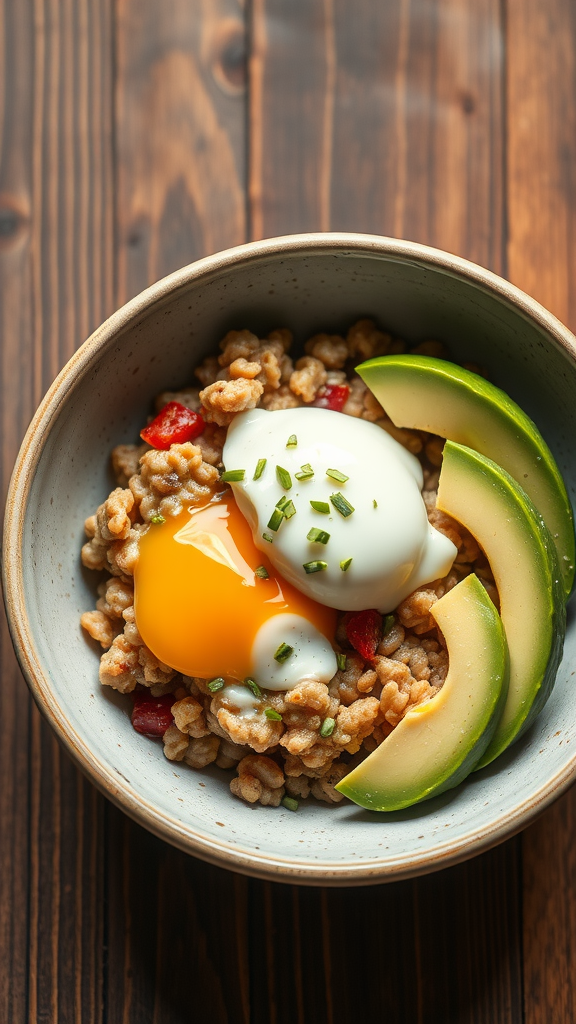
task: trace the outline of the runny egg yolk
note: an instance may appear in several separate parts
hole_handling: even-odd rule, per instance
[[[160,525],[153,525],[141,539],[135,577],[135,614],[137,627],[145,644],[161,662],[187,675],[203,678],[230,677],[242,680],[253,673],[253,644],[259,629],[276,615],[290,613],[303,617],[331,642],[334,636],[337,613],[307,597],[280,577],[267,557],[255,547],[250,528],[230,492],[200,508],[186,511]],[[256,575],[256,569],[263,565],[271,578],[263,579]]]

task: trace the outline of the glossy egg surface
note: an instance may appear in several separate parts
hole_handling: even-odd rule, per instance
[[[259,629],[275,616],[289,613],[303,617],[331,642],[334,636],[336,613],[307,597],[280,577],[265,554],[255,547],[250,529],[230,492],[226,492],[201,508],[186,511],[162,524],[151,526],[140,542],[140,553],[135,575],[135,612],[137,626],[145,644],[161,662],[187,675],[203,678],[226,677],[243,680],[254,672],[253,648]],[[262,566],[270,578],[262,578],[255,573]]]

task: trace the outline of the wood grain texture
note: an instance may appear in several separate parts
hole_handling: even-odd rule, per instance
[[[110,7],[104,0],[95,7],[86,0],[24,0],[0,5],[0,46],[3,76],[0,107],[0,297],[2,425],[2,487],[4,494],[18,446],[40,396],[77,345],[113,309],[111,64],[112,46]],[[102,899],[103,886],[101,821],[104,803],[61,752],[31,702],[18,670],[3,622],[1,639],[2,683],[0,690],[0,822],[0,1020],[9,1022],[101,1020],[103,980]]]
[[[246,234],[245,206],[245,25],[243,8],[233,0],[171,0],[161,6],[139,0],[118,0],[116,30],[117,63],[115,92],[117,197],[116,206],[118,274],[116,300],[118,305],[161,276],[204,255],[243,242]],[[108,954],[105,1019],[116,1024],[181,1024],[197,1017],[218,1024],[250,1024],[250,979],[247,929],[246,880],[191,859],[144,832],[108,806],[106,923]]]
[[[499,0],[444,0],[430,4],[396,0],[382,4],[361,0],[354,5],[354,16],[345,0],[297,0],[288,6],[281,0],[254,0],[250,76],[250,202],[252,238],[292,231],[325,229],[373,232],[407,238],[442,247],[500,271],[503,267],[503,27]]]
[[[575,274],[576,182],[576,12],[570,0],[552,0],[543,6],[532,0],[507,0],[508,212],[509,233],[508,262],[510,279],[536,297],[572,329],[576,328]],[[576,794],[573,789],[528,829],[522,837],[524,885],[523,906],[525,1024],[543,1024],[550,1021],[572,1021],[576,1016]]]
[[[572,329],[576,329],[576,303],[574,285],[576,266],[576,207],[574,201],[576,188],[576,10],[571,0],[547,0],[546,5],[534,0],[507,0],[508,210],[509,231],[508,262],[510,279],[538,299]]]
[[[334,228],[389,233],[439,245],[510,275],[573,325],[573,194],[576,16],[569,0],[394,0],[357,0],[250,0],[168,0],[0,0],[0,298],[1,480],[6,486],[19,441],[42,392],[77,345],[113,308],[165,273],[211,251],[257,237],[292,231]],[[79,776],[31,706],[3,624],[0,636],[0,1023],[78,1024],[349,1024],[376,1016],[400,1024],[570,1024],[576,1017],[574,988],[576,937],[575,796],[565,797],[522,837],[464,865],[417,881],[352,890],[303,889],[241,878],[187,857],[140,829],[104,800]]]
[[[505,263],[504,202],[503,18],[496,0],[447,0],[429,5],[402,0],[380,5],[360,1],[351,8],[340,0],[304,0],[287,5],[278,0],[254,0],[250,68],[250,221],[252,238],[296,230],[326,228],[389,233],[437,245],[502,271]],[[478,1021],[518,1024],[523,1020],[518,840],[440,876],[368,890],[326,891],[299,897],[303,932],[318,927],[314,899],[323,905],[324,998],[319,1006],[312,1001],[322,986],[313,983],[300,956],[292,992],[278,999],[279,985],[265,987],[253,1005],[254,1021],[293,1021],[304,1006],[304,1019],[339,1024],[380,1014],[397,1022]],[[287,894],[269,885],[261,899],[259,914],[269,962],[267,974],[277,980],[290,917]],[[370,979],[370,984],[341,985],[343,978]]]
[[[136,0],[117,0],[117,75],[116,86],[117,156],[118,299],[121,303],[160,277],[204,255],[245,241],[245,198],[244,17],[236,0],[165,0],[162,5]]]

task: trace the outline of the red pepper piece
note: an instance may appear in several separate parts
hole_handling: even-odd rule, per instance
[[[372,609],[350,614],[346,622],[346,630],[348,641],[364,659],[369,661],[373,659],[382,636],[383,619],[380,613]]]
[[[181,444],[193,440],[203,432],[205,424],[202,416],[177,402],[173,401],[168,403],[148,426],[140,432],[141,438],[157,449],[166,450],[170,448],[171,444],[177,443]]]
[[[333,411],[342,412],[348,398],[350,389],[347,385],[326,385],[320,394],[312,404],[313,407],[329,409]]]
[[[174,721],[171,708],[175,701],[174,694],[168,694],[158,697],[154,697],[147,691],[138,691],[133,694],[134,704],[131,716],[132,725],[137,732],[152,738],[161,737]]]

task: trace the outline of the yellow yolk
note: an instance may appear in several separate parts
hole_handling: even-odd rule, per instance
[[[275,615],[290,613],[302,616],[332,642],[337,613],[307,597],[278,576],[267,557],[255,547],[250,528],[228,491],[220,499],[149,528],[141,540],[135,576],[135,614],[137,627],[146,645],[160,661],[186,675],[207,678],[222,676],[244,679],[252,673],[252,649],[258,629]],[[271,578],[262,580],[254,572],[260,565],[265,567]]]

